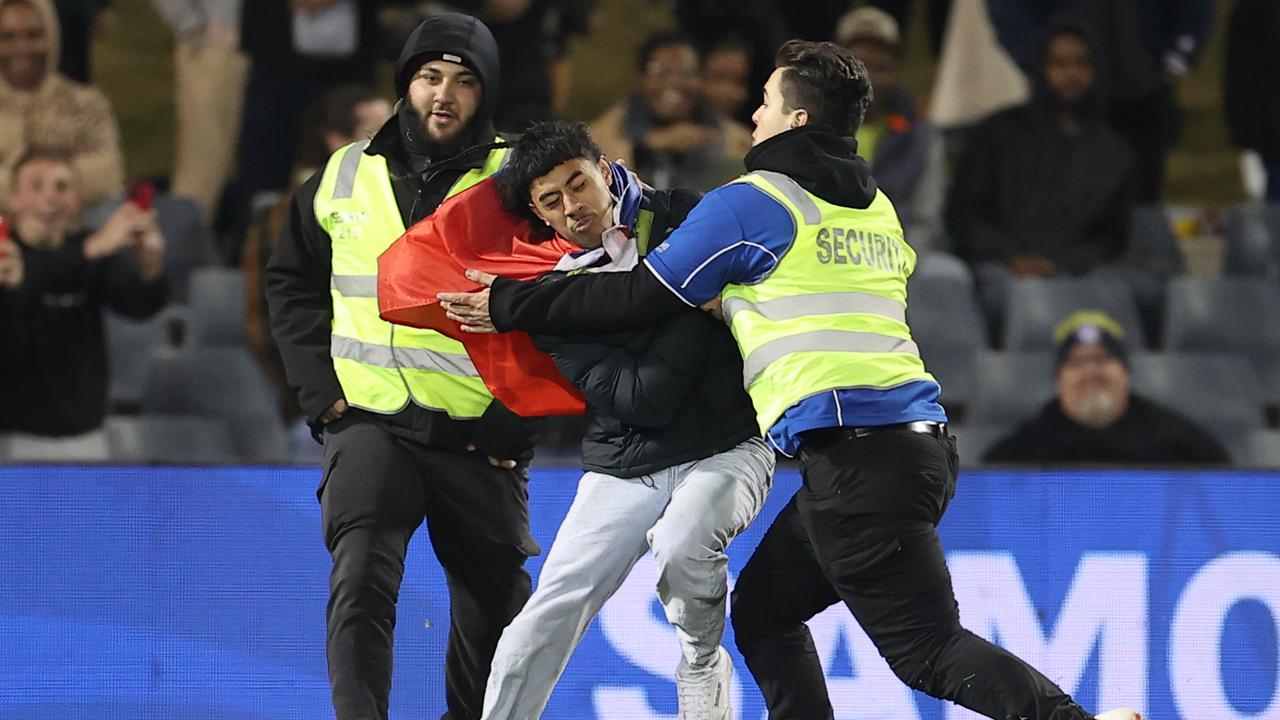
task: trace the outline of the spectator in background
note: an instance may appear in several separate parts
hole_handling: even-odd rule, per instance
[[[1012,434],[995,445],[985,456],[984,462],[1007,463],[1209,464],[1230,462],[1227,453],[1210,432],[1178,414],[1132,392],[1123,329],[1109,316],[1101,312],[1081,311],[1066,319],[1054,332],[1057,345],[1056,396],[1035,417],[1019,425]]]
[[[37,147],[58,151],[70,156],[79,181],[78,195],[86,207],[94,206],[122,192],[124,172],[119,131],[110,103],[99,89],[72,81],[54,70],[54,63],[59,53],[59,33],[54,11],[48,0],[0,0],[0,206],[6,201],[14,161],[28,148]]]
[[[108,367],[102,315],[104,306],[129,317],[144,318],[161,310],[167,296],[163,273],[164,242],[152,213],[127,202],[121,206],[100,230],[91,234],[74,229],[82,209],[77,171],[70,157],[54,151],[35,149],[25,152],[12,169],[13,190],[7,206],[12,238],[0,252],[0,331],[14,371],[5,377],[6,412],[0,415],[0,432],[59,438],[46,446],[54,458],[79,459],[82,452],[100,459],[106,448],[100,429],[107,411]]]
[[[966,151],[954,174],[947,221],[959,255],[973,265],[981,298],[994,327],[1003,313],[1009,284],[1014,277],[1044,277],[1093,273],[1121,260],[1126,250],[1129,218],[1132,210],[1132,157],[1123,139],[1105,124],[1105,99],[1096,77],[1094,44],[1081,25],[1062,24],[1048,37],[1033,99],[1026,104],[997,114],[973,130]]]
[[[1231,16],[1226,48],[1225,107],[1226,118],[1232,141],[1240,147],[1253,150],[1261,156],[1267,172],[1266,200],[1280,203],[1280,41],[1280,4],[1272,0],[1237,0]]]
[[[288,190],[304,111],[328,89],[344,84],[371,84],[382,41],[376,13],[384,3],[380,0],[273,0],[245,2],[241,15],[241,42],[251,63],[245,96],[235,195],[230,204],[229,243],[225,250],[229,261],[239,257],[241,241],[253,212],[274,205]]]
[[[282,360],[270,331],[262,276],[280,233],[288,217],[290,202],[284,197],[275,205],[257,214],[250,226],[240,260],[245,280],[246,334],[251,349],[278,391],[281,414],[286,423],[294,424],[295,436],[301,436],[303,447],[313,445],[304,421],[299,428],[295,421],[305,420],[294,391],[288,384]],[[347,85],[330,90],[308,109],[303,122],[304,133],[298,149],[298,163],[294,170],[290,193],[322,168],[332,154],[349,143],[370,138],[392,115],[392,105],[367,86]]]
[[[740,122],[749,119],[752,108],[748,106],[752,53],[752,48],[739,36],[731,35],[720,39],[707,49],[702,59],[704,95],[709,106],[720,118]]]
[[[903,226],[905,240],[918,251],[937,249],[943,245],[942,215],[946,192],[946,174],[944,150],[938,129],[918,115],[915,100],[899,79],[898,66],[901,52],[899,26],[892,16],[879,8],[867,6],[853,10],[841,18],[836,31],[836,41],[854,53],[867,66],[874,93],[872,103],[857,133],[858,153],[872,164],[872,172],[879,186],[893,202]]]
[[[1124,137],[1133,153],[1136,201],[1145,204],[1159,202],[1163,191],[1167,157],[1180,132],[1181,114],[1176,102],[1176,85],[1196,63],[1209,37],[1214,16],[1214,0],[986,0],[1000,40],[1019,64],[1028,69],[1034,64],[1037,41],[1061,16],[1070,15],[1086,23],[1098,40],[1095,63],[1108,89],[1107,117],[1112,127]]]
[[[62,41],[58,68],[60,73],[78,82],[88,84],[91,77],[91,51],[94,38],[109,20],[112,0],[53,0],[59,22]]]
[[[174,31],[175,106],[177,117],[175,160],[171,189],[174,194],[190,198],[200,206],[207,221],[211,220],[224,186],[230,175],[240,128],[248,61],[239,51],[241,0],[153,0],[154,5]]]
[[[708,191],[742,172],[741,158],[751,146],[751,132],[735,121],[716,117],[702,94],[699,56],[691,40],[679,34],[661,33],[647,40],[638,52],[639,69],[642,75],[640,92],[617,103],[591,125],[592,134],[610,159],[623,159],[647,183],[656,187],[680,187]]]

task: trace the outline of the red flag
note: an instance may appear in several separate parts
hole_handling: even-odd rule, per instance
[[[412,227],[379,257],[378,294],[381,318],[393,323],[435,330],[462,342],[489,390],[512,411],[523,416],[582,414],[585,409],[585,398],[556,368],[551,358],[537,350],[528,334],[517,332],[494,334],[464,333],[457,322],[448,319],[436,298],[438,292],[464,292],[482,289],[463,275],[468,267],[511,279],[532,280],[552,269],[564,254],[580,248],[560,238],[535,244],[529,222],[504,211],[492,177],[442,203],[432,214]]]

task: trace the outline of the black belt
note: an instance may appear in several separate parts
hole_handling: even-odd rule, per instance
[[[844,440],[864,438],[891,431],[905,431],[929,435],[936,438],[947,437],[947,424],[933,421],[915,421],[911,422],[877,426],[826,428],[808,431],[802,434],[805,444],[820,447]]]

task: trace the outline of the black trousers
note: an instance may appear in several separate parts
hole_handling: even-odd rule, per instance
[[[932,696],[949,700],[992,718],[1038,720],[1084,720],[1090,717],[1050,680],[1012,654],[962,628],[958,609],[936,528],[956,490],[957,464],[954,438],[891,429],[865,438],[841,440],[817,447],[807,441],[802,454],[804,484],[774,522],[739,577],[732,599],[732,621],[738,646],[765,697],[771,720],[828,720],[834,717],[822,670],[806,621],[836,602],[844,602],[901,681]]]
[[[524,605],[531,592],[531,579],[523,567],[526,559],[540,551],[529,530],[527,481],[523,472],[493,468],[480,453],[461,454],[433,449],[392,434],[383,424],[356,421],[325,431],[325,472],[317,493],[322,507],[324,538],[333,560],[327,616],[328,626],[327,649],[332,698],[338,720],[387,720],[396,607],[410,538],[425,518],[433,549],[445,572],[451,600],[451,623],[445,659],[446,696],[449,720],[474,720],[481,717],[484,689],[492,657],[503,629]]]

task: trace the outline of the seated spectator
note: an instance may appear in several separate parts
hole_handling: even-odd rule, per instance
[[[905,238],[916,250],[937,249],[943,244],[942,216],[945,199],[946,172],[944,151],[938,129],[918,115],[915,100],[899,79],[898,70],[901,50],[899,27],[893,17],[879,8],[866,6],[851,11],[842,17],[837,27],[836,41],[850,50],[867,66],[873,89],[873,101],[856,136],[859,154],[872,164],[873,175],[880,187],[892,201],[903,225]]]
[[[291,188],[296,188],[321,169],[333,152],[354,141],[370,138],[392,114],[392,105],[366,86],[348,85],[331,89],[308,109],[304,122],[304,133],[297,152],[298,163],[294,170]],[[286,380],[283,365],[269,329],[262,275],[289,212],[291,192],[275,205],[257,214],[250,226],[240,260],[245,279],[246,333],[250,347],[277,389],[283,419],[288,423],[302,417],[295,393]]]
[[[160,311],[166,300],[166,288],[163,276],[164,241],[152,213],[127,202],[113,214],[102,229],[91,234],[75,229],[81,209],[79,182],[72,160],[56,152],[37,149],[26,152],[14,166],[8,216],[12,236],[0,252],[0,333],[12,367],[5,377],[7,411],[0,416],[0,433],[19,433],[82,440],[85,434],[99,431],[107,411],[108,367],[102,313],[104,306],[129,317],[143,318]]]
[[[1011,278],[1085,274],[1121,261],[1126,251],[1129,220],[1133,206],[1131,154],[1123,139],[1106,125],[1103,93],[1098,85],[1093,42],[1082,27],[1061,23],[1048,37],[1033,99],[1028,104],[998,113],[973,130],[966,153],[956,169],[948,209],[948,225],[959,255],[973,265],[983,303],[994,322],[999,320]]]
[[[1230,462],[1228,454],[1211,433],[1177,413],[1131,392],[1128,361],[1123,330],[1113,318],[1101,312],[1084,311],[1073,314],[1054,331],[1057,344],[1056,395],[1035,417],[1020,424],[1012,434],[995,445],[985,456],[984,462],[1001,463],[1209,464]]]
[[[747,102],[751,94],[750,84],[752,49],[741,37],[730,35],[719,40],[706,51],[702,61],[704,94],[710,108],[721,118],[740,122],[749,119],[753,107],[748,107]]]
[[[640,92],[616,104],[591,125],[591,130],[608,158],[624,160],[649,185],[666,188],[677,187],[708,190],[743,172],[742,158],[751,145],[751,132],[733,120],[718,118],[706,101],[702,92],[699,57],[693,43],[683,36],[663,33],[650,38],[641,48],[638,58],[642,75]]]
[[[13,162],[28,148],[37,147],[55,150],[70,156],[80,183],[79,193],[85,207],[92,207],[122,191],[124,173],[119,131],[114,114],[105,95],[97,88],[77,83],[56,72],[59,45],[58,24],[49,0],[0,0],[0,205],[6,200]]]

